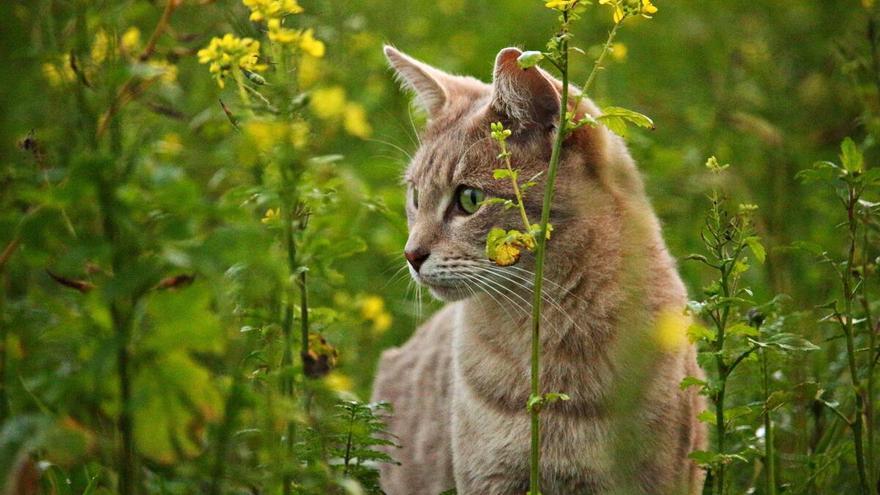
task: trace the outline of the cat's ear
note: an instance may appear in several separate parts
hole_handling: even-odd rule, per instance
[[[518,48],[504,48],[497,56],[494,69],[492,107],[494,111],[510,120],[512,126],[530,129],[545,130],[552,129],[557,119],[560,103],[560,97],[549,75],[537,67],[522,69],[516,61],[522,53]]]
[[[398,78],[404,86],[415,93],[418,105],[431,115],[437,114],[447,102],[449,93],[449,88],[454,82],[455,77],[409,56],[388,45],[384,45],[384,52],[391,66],[396,72]]]

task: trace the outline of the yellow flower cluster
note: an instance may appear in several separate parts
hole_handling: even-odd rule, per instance
[[[310,130],[307,124],[302,121],[285,122],[253,119],[244,125],[244,133],[253,147],[260,153],[270,152],[275,146],[287,144],[295,149],[302,149],[307,143]]]
[[[322,58],[325,53],[325,44],[314,37],[314,33],[312,29],[302,31],[284,27],[283,23],[286,16],[302,13],[304,9],[294,0],[242,0],[244,5],[251,9],[250,20],[257,22],[266,22],[269,39],[274,42],[289,45],[298,45],[303,52],[315,58]]]
[[[231,34],[227,34],[220,38],[214,37],[207,47],[198,51],[199,62],[203,64],[210,64],[209,69],[216,79],[221,89],[225,84],[225,77],[229,76],[234,69],[238,68],[254,72],[266,71],[267,65],[259,63],[260,53],[260,42],[249,38],[239,38]]]
[[[244,5],[251,9],[250,21],[259,22],[269,19],[276,18],[280,19],[287,15],[298,14],[303,12],[303,8],[298,4],[297,0],[242,0]]]
[[[623,19],[631,15],[640,15],[646,18],[649,18],[658,11],[657,7],[653,5],[652,0],[599,0],[599,4],[611,6],[614,10],[613,17],[613,22],[616,24],[620,23]]]
[[[366,320],[372,322],[372,326],[374,333],[379,334],[383,333],[391,326],[392,318],[390,314],[386,311],[384,301],[381,297],[374,295],[370,295],[363,298],[360,304],[361,310],[361,316]]]
[[[53,87],[58,87],[66,83],[70,83],[76,81],[76,74],[70,64],[70,59],[68,55],[61,55],[58,60],[58,63],[47,62],[42,65],[42,72],[49,85]]]
[[[93,63],[100,64],[106,60],[109,52],[110,43],[110,39],[106,32],[102,29],[96,33],[90,52],[90,57]]]
[[[369,137],[372,132],[372,128],[367,119],[367,113],[363,106],[359,103],[348,101],[344,89],[338,85],[332,87],[316,89],[311,95],[310,106],[313,114],[321,119],[331,121],[341,120],[344,128],[348,134],[363,138]]]
[[[578,0],[550,0],[545,2],[545,7],[551,9],[561,11],[565,11],[570,9]]]

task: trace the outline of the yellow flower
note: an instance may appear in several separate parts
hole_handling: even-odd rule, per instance
[[[363,298],[360,304],[361,308],[361,316],[366,320],[372,322],[372,329],[375,334],[382,334],[392,325],[392,317],[385,309],[384,301],[381,297],[374,295],[370,295]]]
[[[170,63],[166,60],[150,60],[147,64],[156,77],[157,75],[161,81],[166,84],[174,83],[177,79],[178,69],[175,65]]]
[[[354,136],[362,138],[367,138],[372,133],[372,129],[367,119],[365,110],[361,104],[353,103],[347,103],[345,107],[343,124],[346,132]]]
[[[91,47],[90,56],[93,63],[100,64],[106,60],[109,50],[110,39],[103,29],[97,32]]]
[[[141,35],[140,30],[136,27],[129,27],[122,35],[120,39],[120,48],[123,53],[128,54],[132,54],[138,50],[141,42]]]
[[[325,52],[325,46],[323,42],[314,38],[312,28],[306,30],[301,34],[300,47],[306,54],[316,58],[320,58],[324,56]]]
[[[381,297],[374,295],[365,296],[361,303],[361,314],[364,319],[368,320],[372,320],[385,311],[385,306],[384,301]]]
[[[287,131],[286,127],[283,123],[264,120],[250,120],[244,126],[244,133],[254,147],[261,153],[265,153],[271,151],[274,146],[286,138]]]
[[[296,149],[303,149],[308,143],[308,139],[310,131],[308,124],[302,121],[295,121],[290,124],[290,141],[292,146]]]
[[[614,43],[611,47],[611,55],[613,59],[619,62],[623,61],[627,58],[628,52],[628,47],[623,43]]]
[[[545,7],[551,9],[562,11],[570,9],[574,4],[578,0],[549,0],[545,2]]]
[[[350,377],[337,371],[332,371],[324,379],[327,386],[331,389],[337,392],[350,392],[353,388],[353,382]]]
[[[519,260],[521,252],[519,248],[510,244],[502,244],[497,246],[494,255],[493,261],[499,266],[510,266],[515,264]]]
[[[279,19],[287,15],[302,13],[304,9],[298,4],[297,0],[242,0],[242,3],[251,10],[250,21],[259,22],[268,19]]]
[[[58,64],[47,62],[42,65],[42,72],[49,85],[53,87],[58,87],[66,83],[74,82],[76,79],[76,74],[70,66],[69,56],[65,55],[61,55],[59,58],[60,60]]]
[[[308,88],[312,86],[320,79],[321,71],[321,60],[310,56],[305,56],[300,59],[297,69],[298,82],[301,88]]]
[[[267,65],[259,63],[260,51],[260,42],[249,38],[239,38],[231,34],[227,34],[220,38],[214,37],[207,47],[198,51],[199,62],[203,64],[209,64],[209,70],[215,77],[220,87],[224,87],[226,77],[232,74],[232,70],[238,68],[254,72],[262,72],[267,69]]]
[[[318,117],[322,119],[331,119],[340,117],[344,114],[346,106],[346,97],[344,89],[340,86],[332,86],[334,87],[316,89],[312,94],[310,101],[310,106],[313,113]]]
[[[268,32],[268,36],[271,41],[283,44],[292,44],[298,42],[300,39],[300,32],[296,30],[285,28],[282,25],[280,18],[272,18],[267,21]]]
[[[641,0],[641,5],[640,14],[646,17],[650,18],[650,15],[654,14],[658,11],[657,7],[653,5],[652,0]]]
[[[661,312],[657,317],[655,324],[654,338],[660,349],[665,352],[671,352],[685,345],[687,341],[687,332],[692,322],[691,317],[683,313],[683,311],[677,311],[672,309],[668,309]]]
[[[271,224],[277,222],[280,218],[280,208],[274,208],[276,209],[269,208],[265,213],[261,221],[264,224]]]

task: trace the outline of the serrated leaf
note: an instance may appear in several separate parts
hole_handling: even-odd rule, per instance
[[[745,242],[757,260],[762,264],[765,262],[766,257],[766,253],[764,248],[760,241],[760,238],[756,236],[750,236],[745,239]]]
[[[790,333],[779,333],[771,336],[757,345],[773,347],[779,349],[789,351],[810,351],[819,350],[820,348],[808,340],[800,336]]]
[[[515,173],[508,169],[494,169],[493,172],[493,178],[497,180],[506,179],[513,177]]]
[[[717,420],[715,411],[704,410],[697,415],[697,419],[702,422],[712,425],[717,425]]]
[[[691,387],[695,386],[704,387],[708,385],[706,381],[693,376],[687,376],[682,379],[678,387],[682,390],[686,390]]]
[[[734,336],[734,335],[738,335],[751,336],[755,337],[759,336],[759,332],[757,328],[748,325],[744,323],[736,323],[726,329],[726,334]]]
[[[626,131],[626,124],[630,123],[642,128],[655,129],[655,125],[651,119],[645,115],[625,108],[611,106],[603,109],[603,114],[595,119],[602,123],[619,135],[624,135]]]
[[[716,333],[714,330],[695,322],[690,325],[687,330],[687,335],[690,342],[695,343],[701,340],[705,340],[709,342],[715,341],[716,337]]]
[[[841,145],[841,153],[840,158],[844,169],[850,172],[862,172],[864,165],[864,158],[862,152],[851,138],[848,137],[844,139]]]

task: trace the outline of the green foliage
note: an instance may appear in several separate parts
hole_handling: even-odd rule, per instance
[[[701,252],[680,267],[693,298],[692,313],[704,316],[687,329],[710,376],[685,378],[681,385],[715,399],[725,387],[725,445],[692,456],[708,467],[726,466],[727,493],[772,493],[763,482],[768,444],[776,449],[776,489],[790,493],[858,493],[861,489],[853,430],[860,427],[866,476],[877,485],[875,381],[877,305],[878,112],[876,2],[828,1],[768,3],[733,0],[709,7],[700,2],[663,2],[650,23],[641,21],[641,2],[512,1],[499,5],[469,0],[302,2],[305,13],[288,15],[271,35],[297,39],[282,49],[270,38],[268,20],[255,20],[242,2],[72,2],[11,0],[0,36],[0,103],[0,487],[38,473],[41,493],[120,493],[122,417],[130,418],[135,484],[148,493],[280,493],[284,477],[295,478],[300,493],[352,493],[375,482],[374,470],[340,475],[342,440],[373,428],[345,420],[342,401],[368,397],[378,352],[403,342],[434,303],[419,311],[394,273],[406,236],[399,174],[417,139],[408,137],[412,115],[380,57],[384,40],[454,72],[488,78],[487,64],[502,46],[544,47],[523,55],[523,64],[540,64],[558,76],[564,46],[568,46],[570,70],[607,116],[616,104],[650,113],[657,129],[626,135],[674,254]],[[714,189],[726,191],[728,219],[750,211],[750,230],[729,244],[744,246],[734,264],[703,250],[704,197]],[[196,53],[227,33],[261,42],[261,58],[212,72]],[[303,314],[314,362],[337,360],[321,378],[305,378],[301,353]],[[570,128],[605,125],[620,133],[647,120],[568,116]],[[717,265],[738,279],[737,294],[724,297]],[[711,316],[730,307],[723,347]],[[511,177],[527,195],[542,177],[517,177],[514,156]],[[515,199],[487,198],[483,205],[517,209]],[[790,295],[783,307],[763,307],[777,292]],[[127,369],[130,396],[123,402],[120,361]],[[716,356],[737,371],[719,380]],[[284,50],[307,56],[304,66],[281,55]],[[564,10],[577,29],[558,31]],[[634,27],[607,37],[625,16]],[[358,435],[358,449],[384,448]],[[748,316],[754,306],[767,316],[759,325]],[[519,235],[540,238],[539,221]],[[771,417],[775,441],[769,439],[764,417]],[[290,264],[288,232],[296,252]]]

